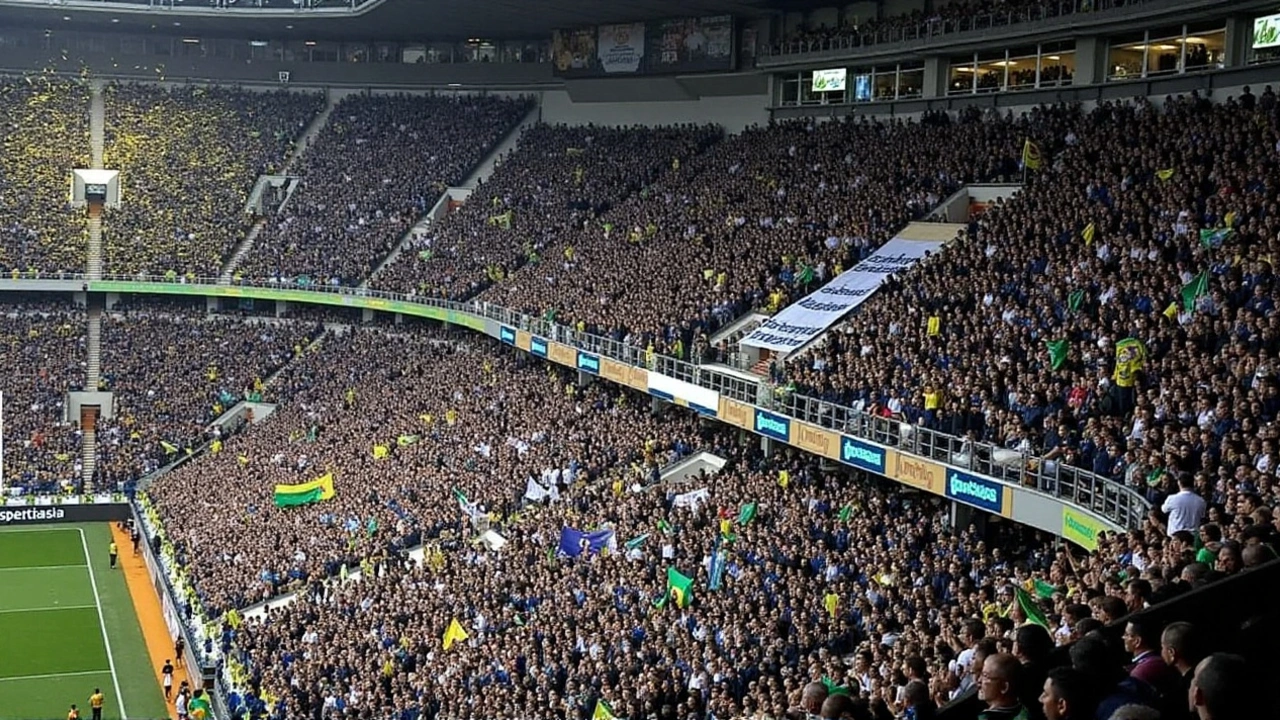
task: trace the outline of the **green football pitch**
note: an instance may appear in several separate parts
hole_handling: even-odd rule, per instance
[[[167,708],[155,676],[122,570],[110,569],[107,549],[112,537],[108,524],[0,528],[0,720],[62,720],[74,702],[85,719],[90,718],[89,697],[97,687],[105,694],[104,718],[167,718]]]

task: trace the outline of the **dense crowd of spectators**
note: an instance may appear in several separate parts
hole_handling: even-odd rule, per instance
[[[41,298],[30,298],[0,304],[0,367],[6,368],[0,375],[0,393],[3,397],[3,421],[4,447],[2,484],[5,488],[18,487],[27,492],[59,493],[68,487],[78,487],[80,479],[80,433],[73,423],[64,422],[63,412],[66,392],[83,388],[85,376],[85,316],[82,308]]]
[[[820,469],[814,458],[789,449],[765,458],[755,445],[675,410],[651,416],[647,400],[607,386],[576,387],[565,373],[498,352],[496,345],[423,331],[359,330],[333,338],[281,376],[285,405],[261,426],[228,442],[224,452],[162,478],[151,492],[179,561],[195,581],[202,606],[214,614],[302,586],[298,603],[257,620],[226,624],[220,639],[236,669],[242,705],[275,718],[362,713],[375,717],[591,717],[597,698],[609,702],[618,718],[782,718],[813,694],[807,684],[825,676],[886,718],[944,703],[975,686],[992,707],[1021,705],[1040,718],[1046,652],[1141,608],[1273,558],[1278,497],[1235,484],[1202,499],[1187,487],[1166,499],[1141,530],[1102,538],[1096,554],[1073,552],[1005,524],[954,528],[945,500],[904,492],[864,476]],[[1168,710],[1181,707],[1169,673],[1144,666],[1126,681],[1125,659],[1160,649],[1160,628],[1135,627],[1123,650],[1091,635],[1075,664],[1097,691],[1072,702],[1110,708],[1120,701]],[[720,474],[647,489],[658,468],[695,450],[711,451],[729,461]],[[333,474],[337,497],[308,507],[277,508],[270,503],[273,484],[305,482],[327,473]],[[564,527],[614,531],[615,546],[571,559],[556,550]],[[1182,635],[1166,659],[1186,683],[1206,644]],[[693,579],[691,607],[662,603],[669,566]],[[1015,586],[1033,593],[1048,627],[1024,625],[1031,613],[1016,602]],[[530,477],[559,490],[555,500],[524,501]],[[1015,691],[988,692],[989,676],[1013,684],[1009,661],[1024,669]],[[441,637],[456,618],[470,637],[445,651]],[[498,551],[476,541],[479,529],[496,530],[509,544]],[[483,523],[472,528],[452,489],[476,504]],[[726,552],[720,590],[711,590],[712,556]],[[400,549],[424,542],[423,562],[406,561]],[[340,582],[359,569],[361,582]]]
[[[415,238],[396,262],[383,270],[372,283],[374,287],[413,294],[458,299],[469,298],[527,265],[535,272],[544,262],[550,267],[573,255],[546,256],[548,247],[572,247],[575,241],[562,239],[603,232],[601,217],[616,204],[633,195],[647,194],[646,187],[664,172],[675,170],[723,136],[718,126],[691,126],[610,128],[593,126],[535,125],[524,132],[516,149],[506,155],[488,181],[480,185],[461,207]],[[611,235],[619,241],[630,229],[619,226]]]
[[[112,83],[105,90],[105,167],[121,171],[121,207],[108,212],[104,224],[104,259],[107,272],[175,277],[216,275],[224,260],[247,234],[251,220],[244,208],[258,176],[280,169],[294,144],[325,103],[321,94],[286,91],[262,92],[207,86],[164,87],[153,85]]]
[[[120,309],[103,317],[101,389],[113,392],[115,418],[101,421],[98,431],[97,485],[114,490],[221,437],[211,424],[241,400],[254,396],[268,403],[276,399],[268,378],[305,349],[320,332],[316,322],[264,319],[253,321],[205,314],[204,309],[183,308],[174,304],[159,306],[143,303]]]
[[[83,83],[64,80],[48,74],[0,80],[0,273],[7,277],[17,274],[28,276],[84,272],[87,254],[87,223],[83,212],[70,209],[67,190],[72,169],[90,167],[89,90]]]
[[[583,476],[600,474],[640,452],[650,427],[645,403],[619,404],[603,390],[574,394],[540,368],[526,367],[468,346],[459,338],[423,331],[363,329],[327,335],[317,353],[307,354],[281,376],[279,393],[289,400],[251,432],[229,440],[223,453],[164,477],[153,488],[153,498],[166,522],[168,535],[197,579],[206,607],[219,612],[269,597],[294,579],[327,575],[342,561],[355,562],[377,546],[364,532],[370,518],[384,530],[380,538],[411,524],[424,531],[454,522],[458,505],[448,491],[456,486],[474,500],[500,508],[525,491],[524,477],[545,467],[565,468],[572,459]],[[333,471],[337,498],[311,508],[273,508],[272,485],[304,482]],[[253,529],[210,555],[201,543],[229,522]],[[183,513],[196,490],[206,498],[200,513]],[[387,449],[386,458],[376,457],[378,445]],[[353,533],[347,523],[354,520],[360,532]]]
[[[1039,110],[1027,119],[985,119],[978,113],[955,119],[933,115],[923,122],[854,120],[825,122],[793,121],[752,128],[673,168],[578,232],[556,234],[537,247],[546,261],[523,269],[481,294],[481,299],[622,340],[634,346],[690,357],[705,357],[706,335],[755,307],[774,312],[859,261],[912,220],[920,218],[964,182],[1016,180],[1020,133],[1053,113]]]
[[[971,223],[962,238],[877,294],[815,350],[787,366],[801,392],[954,434],[989,441],[1028,456],[1088,469],[1151,493],[1189,475],[1204,497],[1218,497],[1236,482],[1269,494],[1276,473],[1277,341],[1274,319],[1277,287],[1272,262],[1280,248],[1274,219],[1266,209],[1267,189],[1280,178],[1267,156],[1280,140],[1276,113],[1235,101],[1216,106],[1191,97],[1167,100],[1161,112],[1148,103],[1106,104],[1089,113],[1060,114],[1035,129],[1050,164],[1022,193],[999,204]],[[1117,367],[1118,345],[1131,336],[1142,342],[1144,360],[1132,378]],[[1048,345],[1062,349],[1056,368]],[[930,336],[930,317],[937,317],[938,334]]]
[[[303,155],[298,171],[303,181],[281,213],[272,219],[238,269],[238,275],[294,284],[328,284],[354,286],[367,277],[397,245],[412,225],[434,205],[446,188],[462,183],[499,141],[511,131],[531,108],[531,100],[484,95],[349,95],[338,103],[324,128]]]

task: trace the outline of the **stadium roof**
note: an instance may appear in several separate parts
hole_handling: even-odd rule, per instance
[[[792,0],[385,0],[355,14],[324,12],[297,12],[282,4],[280,9],[237,8],[230,10],[212,10],[203,2],[192,2],[190,7],[159,11],[142,7],[136,10],[97,6],[5,4],[0,7],[0,22],[56,29],[165,33],[171,35],[267,39],[369,39],[388,40],[535,39],[549,36],[551,29],[616,22],[728,14],[754,16],[796,3]]]

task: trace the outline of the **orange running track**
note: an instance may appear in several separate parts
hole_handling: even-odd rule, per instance
[[[142,557],[132,553],[132,542],[128,533],[112,522],[111,527],[114,541],[121,550],[119,557],[133,604],[142,629],[157,684],[163,693],[161,669],[166,659],[174,661],[173,696],[183,681],[190,681],[185,665],[180,665],[174,655],[174,641],[163,618],[160,599],[157,595]],[[167,701],[169,718],[176,720],[177,714],[171,698]]]

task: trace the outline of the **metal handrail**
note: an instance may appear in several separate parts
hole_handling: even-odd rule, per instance
[[[234,287],[347,296],[354,299],[371,298],[477,316],[637,368],[645,368],[716,392],[723,397],[750,405],[767,407],[770,411],[914,455],[983,475],[1087,509],[1124,528],[1139,528],[1151,505],[1138,490],[1088,471],[976,441],[872,415],[856,409],[797,393],[778,393],[761,381],[751,381],[724,371],[661,354],[650,355],[645,348],[585,332],[482,301],[455,301],[373,289],[323,285],[300,286],[250,279],[233,286],[210,277],[167,278],[137,275],[105,274],[91,280],[86,274],[75,274],[71,281],[118,281],[190,286],[195,294],[218,294]],[[395,312],[395,308],[373,308]]]

